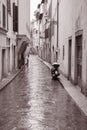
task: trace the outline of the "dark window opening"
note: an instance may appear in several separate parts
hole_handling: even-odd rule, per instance
[[[11,13],[11,0],[7,0],[7,10],[10,15]]]
[[[5,29],[6,25],[6,12],[5,5],[3,5],[2,9],[3,7],[3,26]]]
[[[18,32],[18,6],[15,5],[15,3],[13,3],[13,30],[14,32]]]
[[[37,29],[36,31],[36,35],[38,33]]]
[[[45,0],[41,0],[43,1],[40,3],[45,3]]]

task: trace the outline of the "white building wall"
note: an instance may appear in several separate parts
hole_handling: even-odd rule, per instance
[[[51,32],[53,35],[52,34],[51,45],[51,52],[52,56],[51,60],[52,64],[54,62],[56,62],[56,55],[57,41],[57,0],[53,1],[55,0],[52,0],[52,18],[51,22],[52,20],[51,24],[52,28],[51,26]],[[53,52],[53,50],[54,50],[54,51]]]
[[[16,58],[14,60],[14,51],[13,47],[15,46],[16,48],[16,32],[13,31],[13,3],[17,1],[14,0],[11,0],[11,14],[8,13],[8,27],[7,38],[11,39],[10,40],[10,44],[9,42],[10,51],[9,49],[10,53],[9,51],[10,55],[10,72],[14,71],[12,70],[15,69],[17,68],[17,52],[15,55]],[[14,67],[14,63],[15,61],[15,65]]]
[[[47,3],[47,11],[48,11],[50,4],[52,0],[48,0]]]
[[[80,30],[83,30],[83,34],[82,49],[82,85],[86,87],[87,87],[87,19],[86,15],[87,9],[87,1],[81,0],[68,0],[64,1],[60,1],[59,6],[59,40],[60,56],[60,65],[61,63],[60,67],[63,72],[67,77],[68,75],[68,43],[69,37],[73,36],[72,37],[72,50],[71,59],[72,57],[71,64],[71,75],[73,82],[75,79],[75,66],[76,68],[75,63],[75,33]],[[65,48],[65,52],[64,61],[63,59],[63,45]]]
[[[72,36],[72,12],[71,14],[72,8],[72,3],[70,7],[70,5],[69,2],[70,4],[69,0],[65,0],[67,1],[61,1],[59,4],[59,42],[60,52],[60,56],[61,70],[63,70],[65,73],[66,74],[68,70],[67,71],[68,67],[67,69],[68,61],[68,52],[66,50],[68,50],[68,45],[67,47],[68,43],[68,37]],[[63,61],[63,59],[63,45],[65,46],[65,56]]]
[[[19,26],[18,24],[19,29],[18,27],[19,34],[27,35],[29,38],[29,30],[30,26],[29,28],[30,24],[30,0],[20,0],[18,1],[19,9],[18,7],[19,12],[18,10],[19,14],[18,13],[19,19],[18,17],[19,21]]]

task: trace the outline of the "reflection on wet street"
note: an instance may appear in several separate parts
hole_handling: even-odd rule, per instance
[[[26,66],[15,79],[15,80],[10,83],[6,88],[1,91],[0,92],[0,130],[87,130],[87,118],[80,110],[65,90],[60,84],[58,81],[55,81],[51,80],[50,72],[48,68],[39,60],[37,56],[30,56],[29,61],[29,67]]]

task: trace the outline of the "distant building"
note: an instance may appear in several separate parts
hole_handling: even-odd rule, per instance
[[[46,35],[45,34],[46,32],[49,33],[45,30],[47,30],[46,20],[45,16],[47,11],[47,0],[41,0],[41,4],[40,2],[37,7],[37,11],[36,18],[38,22],[38,26],[39,36],[38,34],[39,38],[38,36],[39,41],[39,45],[38,50],[39,48],[38,52],[40,57],[46,60],[47,58],[47,51],[46,46],[48,37],[49,36],[45,37]]]
[[[51,23],[51,55],[52,53],[51,58],[51,63],[55,62],[59,62],[58,61],[59,56],[58,58],[59,55],[59,50],[58,45],[59,43],[58,42],[59,38],[58,40],[59,26],[59,4],[58,0],[55,0],[55,2],[52,0],[51,3],[52,12]]]
[[[40,46],[39,44],[40,48],[39,46],[40,55],[43,59],[49,61],[47,62],[52,63],[58,61],[58,49],[59,51],[58,46],[58,28],[59,30],[58,25],[58,17],[59,13],[58,15],[59,9],[58,0],[55,0],[55,2],[52,0],[46,1],[48,0],[42,0],[38,7],[39,7],[39,20],[38,18],[40,25],[39,24],[40,28],[39,30],[40,36],[39,38],[40,42]]]
[[[41,3],[38,5],[39,9],[38,17],[39,25],[39,56],[43,59],[51,63],[55,62],[59,62],[60,64],[60,70],[70,81],[76,85],[78,85],[82,93],[85,93],[83,94],[87,95],[87,20],[86,16],[87,8],[87,2],[83,0],[67,0],[63,1],[55,0],[56,1],[50,0],[41,0]],[[44,7],[45,7],[43,11],[41,11],[43,6]],[[42,5],[44,4],[45,6]]]
[[[35,50],[35,53],[38,53],[39,45],[39,31],[38,22],[39,21],[35,20],[31,22],[31,42],[32,46]]]

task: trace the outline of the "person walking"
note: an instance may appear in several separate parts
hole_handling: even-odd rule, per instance
[[[29,55],[27,55],[26,58],[26,63],[25,63],[28,67],[29,61]]]

